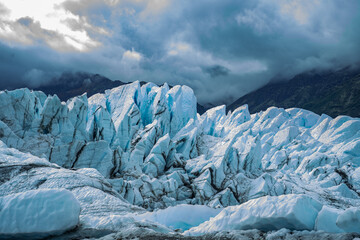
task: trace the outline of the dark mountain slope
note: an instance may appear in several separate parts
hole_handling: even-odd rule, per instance
[[[75,96],[81,95],[86,92],[89,97],[97,93],[103,93],[106,89],[110,89],[127,83],[119,81],[113,81],[105,77],[98,74],[92,74],[84,72],[65,72],[58,78],[54,79],[46,85],[40,87],[36,89],[42,91],[47,94],[56,94],[62,101],[66,101],[66,100]]]
[[[348,115],[354,117],[360,117],[360,70],[355,71],[348,68],[339,71],[318,73],[314,72],[301,74],[296,76],[288,82],[272,83],[265,86],[240,98],[228,106],[228,110],[233,110],[244,104],[249,104],[249,109],[252,113],[264,110],[271,106],[286,108],[296,107],[306,109],[314,112],[320,114],[324,113],[330,116],[335,117],[339,115]]]

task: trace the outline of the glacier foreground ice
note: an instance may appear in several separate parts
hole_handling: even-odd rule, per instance
[[[179,205],[204,205],[217,211],[230,206],[241,206],[268,196],[306,196],[321,204],[324,208],[316,210],[318,215],[313,225],[306,225],[298,215],[293,219],[294,223],[293,229],[307,229],[319,231],[348,232],[357,227],[358,211],[360,204],[360,119],[343,116],[333,118],[297,108],[285,109],[273,107],[251,115],[246,104],[227,114],[225,105],[210,109],[201,116],[196,113],[196,98],[191,89],[185,86],[170,87],[166,84],[160,86],[150,83],[141,86],[139,82],[133,82],[87,98],[86,94],[61,102],[57,96],[47,96],[41,92],[20,89],[12,91],[0,91],[0,196],[5,197],[9,195],[39,189],[68,189],[80,203],[80,224],[75,232],[95,231],[101,235],[107,231],[114,232],[129,229],[133,232],[145,230],[170,234],[178,227],[184,230],[195,225],[180,208],[168,208]],[[179,216],[162,221],[162,216],[166,216],[167,211]],[[259,215],[256,219],[263,223],[266,216]],[[199,207],[194,212],[207,215]],[[149,220],[138,218],[147,215]]]
[[[336,221],[336,225],[338,226],[346,232],[356,232],[360,233],[360,208],[349,208],[339,215]]]
[[[197,226],[202,223],[217,215],[220,211],[220,209],[214,209],[206,206],[200,205],[189,205],[182,204],[175,206],[166,208],[166,209],[159,210],[152,212],[148,212],[137,216],[138,220],[144,219],[161,224],[170,228],[174,230],[179,230],[183,231],[193,227]]]
[[[100,236],[106,233],[117,231],[124,228],[140,229],[145,228],[149,230],[161,232],[170,232],[167,228],[154,223],[135,221],[133,214],[142,214],[146,210],[130,204],[113,189],[111,185],[96,169],[86,168],[75,170],[66,169],[30,154],[23,153],[11,148],[7,148],[5,144],[0,141],[0,176],[1,180],[0,189],[1,208],[0,212],[1,220],[1,237],[14,237],[34,238],[47,236],[68,230],[77,225],[74,238],[83,237]],[[76,218],[76,223],[67,229],[65,224],[69,223]],[[86,235],[87,231],[91,235]]]
[[[78,201],[70,191],[63,189],[42,189],[40,190],[32,190],[15,194],[11,194],[0,198],[0,235],[6,235],[34,237],[39,235],[43,236],[63,233],[76,227],[79,221],[80,205]]]
[[[337,224],[336,222],[338,217],[342,211],[338,209],[329,207],[330,206],[323,206],[323,207],[319,213],[315,224],[315,229],[327,232],[338,232],[336,233],[344,232]]]
[[[264,231],[269,231],[278,230],[285,228],[292,230],[313,230],[318,213],[323,205],[308,196],[288,194],[290,195],[274,196],[266,196],[251,200],[238,206],[234,206],[228,207],[223,210],[214,218],[201,224],[200,226],[193,228],[184,233],[191,235],[198,235],[210,232],[229,230],[237,230],[258,229]]]

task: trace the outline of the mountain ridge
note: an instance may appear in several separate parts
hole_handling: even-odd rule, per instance
[[[349,68],[345,68],[337,71],[317,72],[309,72],[297,75],[289,81],[284,82],[270,83],[261,88],[256,90],[241,97],[232,103],[228,105],[228,110],[233,110],[244,104],[248,104],[249,109],[252,113],[266,110],[269,107],[273,106],[285,108],[289,108],[294,107],[306,109],[314,112],[318,114],[326,114],[333,117],[341,115],[346,115],[354,117],[360,117],[360,70],[354,70]]]

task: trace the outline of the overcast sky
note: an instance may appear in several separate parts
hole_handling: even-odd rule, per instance
[[[0,0],[0,88],[25,84],[35,87],[43,84],[64,71],[83,71],[101,74],[109,78],[124,81],[143,80],[157,83],[186,84],[194,89],[200,103],[228,103],[274,79],[289,78],[295,74],[314,69],[335,69],[350,65],[356,65],[360,60],[360,1],[356,0],[202,0],[102,0]]]

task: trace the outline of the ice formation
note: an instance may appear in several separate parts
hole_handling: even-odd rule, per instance
[[[35,235],[44,234],[44,236],[48,234],[59,234],[76,227],[79,221],[80,205],[78,201],[70,191],[63,189],[43,189],[39,190],[32,190],[0,197],[0,233],[3,234],[16,236],[18,234],[27,234],[28,237]]]
[[[181,204],[176,206],[170,207],[152,212],[148,212],[135,216],[139,220],[147,220],[161,224],[174,230],[180,230],[184,231],[197,226],[215,216],[219,213],[221,209],[217,209],[211,208],[207,206],[201,205],[193,205]]]
[[[194,234],[196,235],[214,231],[229,230],[240,230],[257,229],[265,231],[278,230],[284,228],[292,230],[313,230],[318,213],[323,206],[318,202],[309,197],[302,195],[298,195],[288,194],[290,195],[274,196],[266,196],[251,200],[241,205],[228,207],[223,210],[214,218],[186,232],[188,234]]]
[[[43,93],[22,89],[0,92],[0,196],[6,197],[16,193],[39,189],[68,189],[80,203],[80,228],[113,231],[130,224],[134,229],[145,228],[168,234],[176,226],[186,231],[185,226],[192,227],[207,220],[214,211],[202,212],[200,207],[196,211],[200,218],[190,223],[179,217],[185,224],[162,221],[161,210],[151,214],[146,212],[183,204],[200,205],[227,210],[229,206],[238,206],[240,212],[244,211],[244,205],[278,196],[285,199],[293,195],[288,204],[279,205],[279,214],[288,209],[291,215],[280,215],[276,217],[288,217],[296,229],[308,229],[341,232],[358,231],[360,196],[360,119],[343,116],[334,119],[325,115],[319,115],[303,109],[284,109],[272,107],[256,114],[250,114],[246,105],[226,114],[225,106],[214,107],[200,116],[196,112],[196,98],[191,89],[185,86],[176,86],[170,89],[167,83],[160,87],[150,83],[141,86],[139,82],[133,82],[87,98],[85,94],[62,103],[57,96],[47,96]],[[308,224],[308,216],[294,213],[299,205],[288,205],[293,201],[304,201],[314,202],[312,219],[314,224]],[[254,225],[266,231],[269,227],[261,224],[268,216],[254,214],[258,221]],[[240,219],[244,225],[247,219]]]

